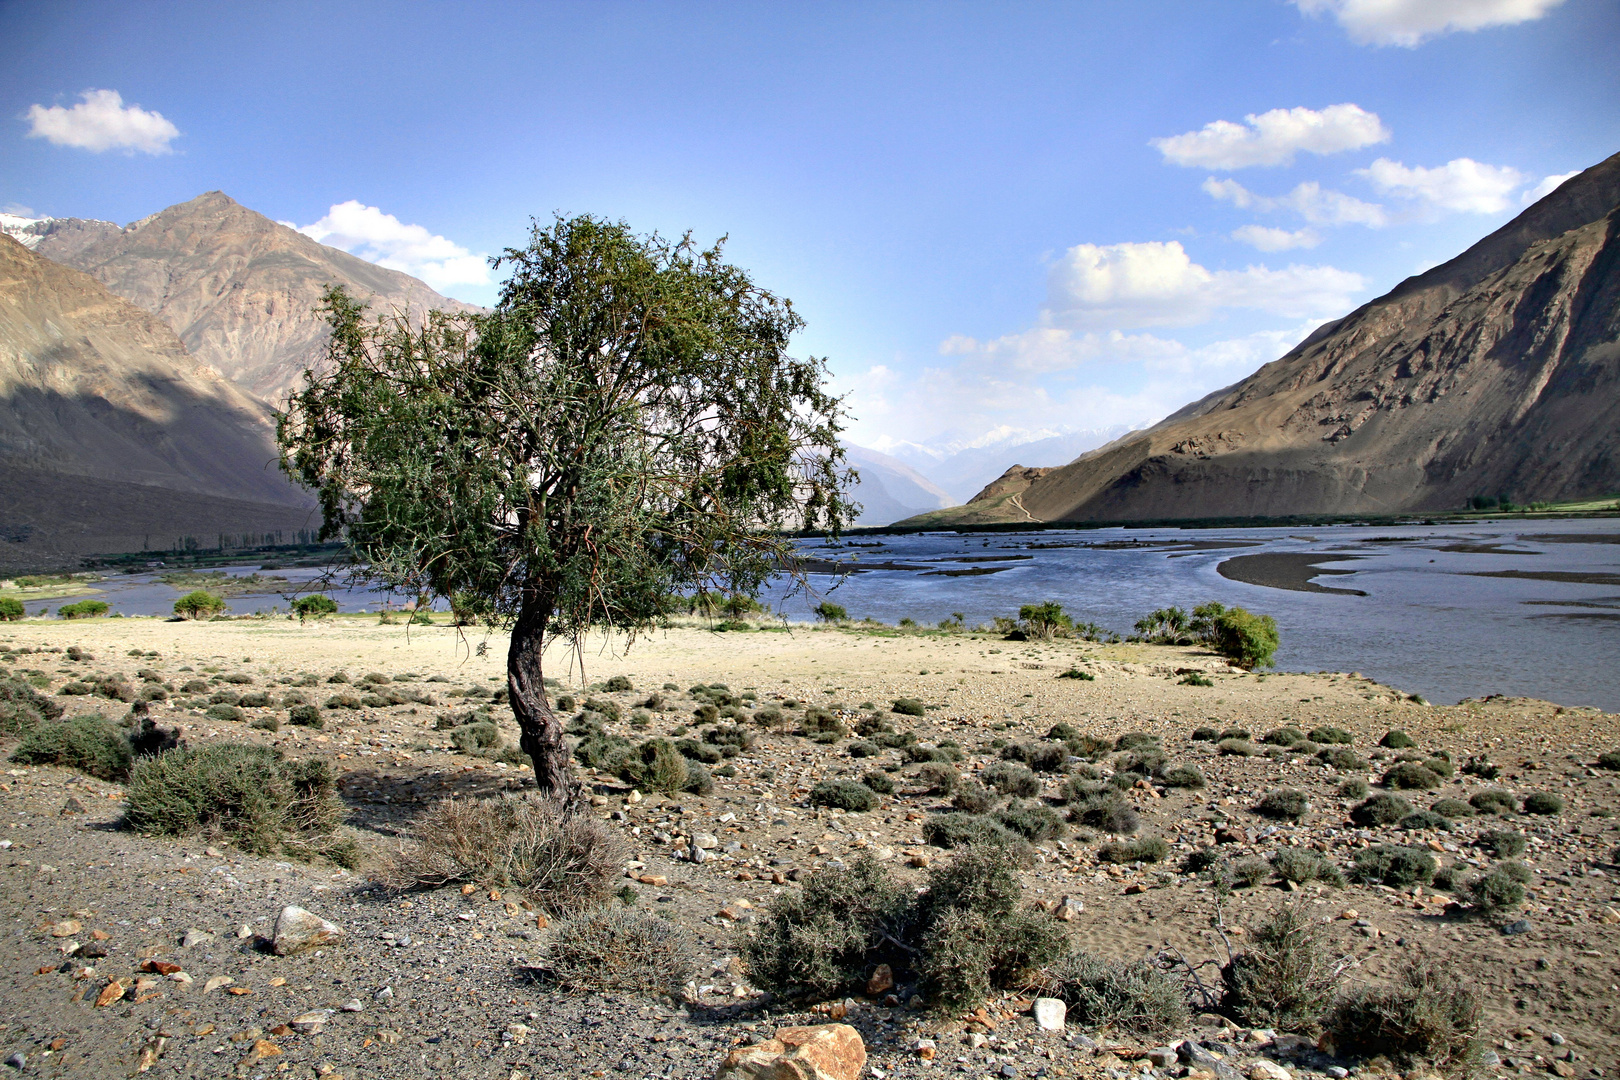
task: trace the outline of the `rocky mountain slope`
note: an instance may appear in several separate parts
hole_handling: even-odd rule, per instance
[[[1460,508],[1470,496],[1507,494],[1517,501],[1597,497],[1620,490],[1620,154],[1571,179],[1471,249],[1319,330],[1288,354],[1235,385],[1191,404],[1152,428],[1130,434],[1034,481],[1013,500],[1004,492],[906,523],[917,525],[1029,520],[1115,521],[1240,516],[1407,513]]]
[[[166,546],[177,536],[309,527],[309,497],[286,481],[276,467],[272,416],[263,404],[200,364],[164,322],[112,293],[85,274],[39,256],[8,236],[0,236],[0,533],[9,542],[67,551],[107,550],[123,542],[138,550],[149,533]]]
[[[906,464],[886,454],[854,445],[845,445],[847,461],[858,472],[859,480],[851,495],[863,508],[856,524],[862,526],[882,526],[907,517],[949,506],[954,502],[944,490]]]
[[[241,205],[219,192],[210,192],[119,229],[108,223],[56,218],[45,225],[33,250],[45,257],[87,272],[117,295],[154,314],[170,326],[193,355],[245,389],[275,405],[298,384],[304,368],[321,358],[326,325],[317,311],[324,288],[340,283],[379,312],[398,310],[418,319],[428,310],[472,310],[472,306],[443,297],[418,280],[322,244]]]

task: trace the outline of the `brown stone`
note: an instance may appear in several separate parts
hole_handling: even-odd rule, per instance
[[[879,964],[866,984],[866,994],[874,996],[885,993],[893,988],[895,984],[891,967],[887,964]]]
[[[123,980],[113,980],[108,983],[97,996],[95,1004],[99,1007],[105,1007],[113,1004],[123,998],[130,987],[128,983]]]
[[[861,1037],[854,1028],[842,1023],[779,1029],[773,1038],[752,1046],[739,1048],[729,1053],[720,1066],[715,1080],[857,1080],[866,1065],[866,1053]]]
[[[1240,827],[1232,826],[1223,826],[1216,829],[1214,838],[1216,844],[1248,844],[1248,838],[1245,830]]]

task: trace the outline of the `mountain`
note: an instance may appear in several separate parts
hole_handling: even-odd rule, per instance
[[[1122,425],[1106,429],[1091,429],[1034,438],[1022,434],[965,445],[950,443],[935,445],[905,443],[889,448],[889,454],[924,475],[946,491],[955,503],[970,501],[974,493],[993,481],[1014,461],[1050,466],[1066,464],[1082,453],[1102,445],[1128,432],[1129,428]]]
[[[57,218],[5,230],[13,235],[37,235],[34,252],[88,273],[116,294],[164,320],[194,356],[246,390],[275,404],[300,383],[303,370],[321,359],[327,326],[317,311],[323,289],[339,283],[378,312],[400,310],[418,321],[427,310],[477,310],[470,305],[443,297],[417,279],[330,247],[244,207],[216,190],[120,228],[105,222]]]
[[[1030,482],[1015,501],[1007,494],[906,522],[915,525],[1024,520],[1099,521],[1333,514],[1390,514],[1458,509],[1474,495],[1508,495],[1518,502],[1601,497],[1620,490],[1620,159],[1620,153],[1574,177],[1459,256],[1316,331],[1292,351],[1235,385],[1191,404],[1153,427],[1124,436]]]
[[[859,479],[850,496],[862,505],[862,512],[855,524],[861,526],[882,526],[903,518],[949,506],[953,501],[948,494],[928,479],[897,459],[873,450],[853,445],[845,445],[846,458],[858,473]]]
[[[40,256],[7,235],[0,235],[0,541],[0,564],[40,562],[40,554],[141,549],[148,541],[164,548],[186,533],[212,542],[215,534],[312,528],[312,500],[277,470],[272,417],[265,405],[196,361],[166,323],[107,290],[90,276]]]

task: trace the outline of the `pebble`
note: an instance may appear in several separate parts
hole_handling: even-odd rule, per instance
[[[181,947],[189,948],[212,943],[216,940],[215,935],[206,931],[195,929],[188,929],[182,938]]]
[[[21,1070],[26,1067],[27,1060],[25,1055],[21,1052],[14,1052],[6,1058],[4,1064],[13,1068]]]
[[[293,1030],[306,1034],[319,1033],[330,1020],[334,1014],[334,1010],[328,1009],[320,1009],[304,1013],[290,1021],[289,1025]]]
[[[341,1007],[341,1011],[352,1013],[358,1013],[364,1010],[363,1004],[356,998],[352,998],[345,1001]]]
[[[334,944],[341,939],[343,932],[340,927],[300,907],[291,905],[284,907],[277,919],[274,932],[272,947],[276,956],[289,956],[323,946]]]
[[[1041,997],[1035,999],[1032,1009],[1032,1013],[1039,1028],[1046,1031],[1061,1031],[1065,1028],[1067,1005],[1061,999]]]
[[[1505,936],[1517,936],[1527,933],[1532,929],[1532,925],[1529,920],[1521,919],[1505,925],[1501,929],[1501,933]]]

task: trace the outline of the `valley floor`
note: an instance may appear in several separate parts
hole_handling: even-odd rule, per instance
[[[814,782],[889,763],[785,733],[762,733],[707,796],[638,797],[614,777],[590,774],[594,807],[629,844],[637,902],[678,922],[701,954],[701,985],[685,1000],[552,993],[525,972],[543,959],[550,929],[515,897],[450,889],[398,896],[370,884],[365,867],[383,862],[424,807],[445,795],[494,793],[533,784],[526,770],[455,752],[435,722],[502,687],[505,640],[345,617],[305,626],[284,619],[183,623],[143,619],[0,623],[0,671],[29,674],[50,693],[91,673],[153,671],[170,686],[237,673],[275,694],[310,674],[317,703],[376,671],[434,701],[327,710],[325,730],[208,720],[182,690],[151,712],[191,741],[259,741],[333,761],[366,862],[358,869],[257,858],[202,839],[149,838],[119,828],[122,788],[64,770],[7,765],[0,780],[0,918],[0,1055],[23,1053],[29,1075],[417,1077],[711,1076],[724,1051],[787,1024],[827,1019],[760,999],[737,960],[739,934],[803,872],[866,852],[920,881],[922,864],[950,855],[923,844],[921,824],[949,803],[906,787],[864,815],[810,807]],[[1620,746],[1620,717],[1526,700],[1492,699],[1431,708],[1353,674],[1247,675],[1198,650],[1064,641],[1012,643],[981,635],[800,627],[791,632],[658,631],[624,652],[597,641],[586,650],[584,677],[559,650],[547,672],[577,689],[625,674],[636,690],[612,695],[626,712],[667,682],[666,703],[643,734],[669,733],[693,718],[686,688],[702,681],[755,692],[759,706],[794,700],[857,713],[862,703],[917,697],[930,707],[923,718],[892,717],[925,741],[959,743],[967,775],[997,759],[992,740],[1040,737],[1059,721],[1094,735],[1159,734],[1171,759],[1197,765],[1210,780],[1203,791],[1141,785],[1130,791],[1145,834],[1169,840],[1173,855],[1161,865],[1111,866],[1097,860],[1098,839],[1045,840],[1024,882],[1028,901],[1084,903],[1069,929],[1075,945],[1115,959],[1151,956],[1170,945],[1195,962],[1224,958],[1210,883],[1178,869],[1182,856],[1214,842],[1218,824],[1242,832],[1222,853],[1267,855],[1285,846],[1311,846],[1343,864],[1373,841],[1426,845],[1441,862],[1490,863],[1474,838],[1504,819],[1459,819],[1453,831],[1409,833],[1350,825],[1338,773],[1308,755],[1218,756],[1213,743],[1189,739],[1194,727],[1343,727],[1363,757],[1393,728],[1457,762],[1487,754],[1504,772],[1489,784],[1459,774],[1438,791],[1409,793],[1420,805],[1493,787],[1563,796],[1562,815],[1507,819],[1528,836],[1532,882],[1520,934],[1464,914],[1428,889],[1254,885],[1224,901],[1225,925],[1246,925],[1283,902],[1306,903],[1354,962],[1349,981],[1378,980],[1413,952],[1434,953],[1485,996],[1496,1072],[1612,1077],[1620,1065],[1620,866],[1620,775],[1593,767],[1598,754]],[[870,1075],[1141,1076],[1150,1042],[1093,1031],[1043,1034],[1010,996],[974,1020],[857,998],[847,1018],[867,1039]],[[1336,1065],[1298,1043],[1207,1019],[1184,1036],[1225,1041],[1237,1066],[1268,1056],[1305,1075]],[[343,926],[345,941],[321,952],[277,959],[260,942],[285,904],[298,904]],[[1272,823],[1250,812],[1260,795],[1283,785],[1306,792],[1312,810],[1300,824]],[[180,965],[192,982],[156,976],[104,1007],[94,1004],[109,980],[134,978],[148,959]],[[60,697],[70,716],[93,709],[120,718],[129,707],[97,696]],[[714,834],[717,856],[699,864],[680,857],[696,834]],[[291,1030],[289,1020],[322,1007],[336,1010],[319,1031]],[[913,1053],[917,1038],[937,1040],[934,1062]],[[1187,670],[1204,672],[1213,686],[1183,685]],[[1056,677],[1075,667],[1093,680]]]

